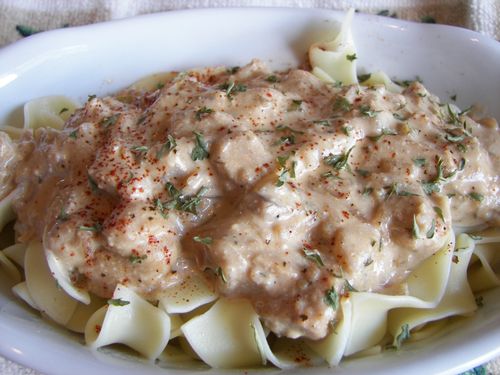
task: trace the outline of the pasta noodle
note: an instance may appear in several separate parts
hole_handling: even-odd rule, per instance
[[[298,119],[301,129],[280,124],[274,129],[261,128],[245,134],[228,131],[232,143],[221,141],[209,150],[203,134],[189,131],[189,125],[213,115],[220,123],[207,123],[202,131],[233,123],[226,112],[216,110],[220,99],[232,102],[235,96],[248,90],[246,86],[229,80],[218,87],[218,96],[209,104],[191,110],[189,122],[177,113],[178,140],[169,133],[164,143],[150,147],[139,144],[127,149],[113,139],[107,150],[113,159],[132,160],[131,165],[147,159],[162,160],[164,169],[174,170],[172,177],[162,173],[147,180],[130,167],[121,178],[119,168],[110,171],[88,170],[75,173],[78,184],[57,192],[53,205],[42,207],[46,228],[31,233],[25,229],[41,218],[13,208],[22,188],[15,186],[0,202],[0,231],[19,214],[18,226],[21,241],[0,251],[0,266],[13,282],[12,292],[34,309],[69,330],[84,334],[86,344],[94,350],[113,344],[124,344],[151,360],[158,359],[169,366],[186,367],[200,361],[214,368],[243,368],[273,365],[281,369],[321,365],[337,366],[343,358],[373,355],[389,347],[399,349],[404,341],[427,339],[442,329],[448,317],[471,315],[478,307],[474,294],[500,286],[500,232],[472,219],[471,226],[453,230],[449,199],[442,194],[426,201],[397,183],[383,187],[385,202],[393,196],[412,198],[388,218],[382,208],[373,214],[390,235],[359,220],[351,227],[347,225],[332,234],[338,216],[343,224],[353,213],[335,207],[331,196],[319,207],[301,203],[303,191],[294,186],[310,178],[312,186],[336,182],[335,199],[343,196],[341,171],[366,178],[371,172],[349,165],[350,153],[364,137],[373,142],[413,131],[402,119],[397,130],[382,127],[376,135],[362,134],[368,129],[337,125],[339,143],[323,157],[317,148],[295,146],[310,126],[328,130],[310,141],[321,145],[338,116],[326,119],[301,118],[311,104],[285,97],[272,104]],[[198,78],[208,86],[212,78],[222,74],[250,79],[262,72],[253,65],[248,70],[217,68],[181,73],[163,73],[144,78],[116,96],[103,101],[90,97],[85,107],[86,121],[76,127],[65,128],[65,123],[72,124],[78,105],[62,95],[30,100],[24,107],[24,131],[7,125],[0,129],[21,146],[24,132],[34,139],[44,138],[63,148],[73,148],[81,138],[87,145],[98,140],[99,132],[118,129],[113,136],[122,136],[130,126],[161,122],[153,112],[122,114],[124,104],[150,105],[154,98],[166,107],[181,87],[191,90],[187,104],[197,99],[194,83]],[[311,87],[343,87],[345,98],[335,91],[333,106],[341,112],[359,111],[359,118],[385,117],[384,111],[362,106],[353,109],[358,83],[355,46],[350,28],[354,10],[350,10],[334,40],[312,44],[308,54],[314,76]],[[441,185],[465,169],[465,158],[459,161],[446,150],[435,162],[435,178],[422,183],[426,197],[440,191]],[[248,215],[242,219],[239,211],[202,226],[227,203],[219,201],[223,186],[246,185]],[[404,100],[404,89],[381,71],[361,79],[360,85],[382,96],[390,93],[393,101]],[[459,125],[460,133],[449,132],[444,137],[454,145],[472,135],[460,118],[464,114],[447,105],[449,120]],[[280,94],[280,77],[270,73],[263,80],[270,84],[252,98],[259,103]],[[382,247],[390,244],[388,238],[396,238],[410,255],[403,262],[400,258],[382,259]],[[323,210],[333,223],[317,225],[306,239],[295,234],[317,220],[311,212]],[[246,238],[251,249],[287,241],[281,252],[244,253],[239,246]],[[286,300],[280,284],[280,275],[293,276],[293,298]],[[376,268],[377,288],[355,273],[371,265]],[[468,193],[469,200],[458,201],[466,207],[488,199],[479,188]],[[398,262],[408,266],[404,277],[384,276],[385,269]],[[157,199],[144,203],[145,187],[154,190],[153,181],[163,185]],[[251,153],[241,156],[243,166],[230,164],[235,152],[250,143]],[[173,266],[177,254],[191,245],[196,255]],[[264,142],[285,151],[268,163]],[[225,169],[221,172],[198,162],[207,158],[210,153]],[[272,318],[279,302],[289,307],[279,322]],[[250,101],[244,107],[264,118],[267,112]],[[327,293],[314,295],[305,285],[317,282]],[[414,208],[410,231],[402,217],[408,207]],[[373,193],[373,187],[356,187],[359,200]],[[315,181],[311,174],[322,167],[321,160],[331,168]],[[420,99],[431,95],[421,86],[411,88]],[[81,158],[94,157],[94,150],[83,145]],[[154,96],[168,84],[175,88],[164,97]],[[290,80],[300,86],[301,72],[292,72]],[[266,139],[273,131],[283,132],[277,142]],[[430,162],[419,157],[412,161],[419,167]],[[425,115],[444,122],[442,113]],[[269,299],[258,299],[256,285]],[[488,152],[473,149],[484,161]],[[222,183],[215,181],[217,173],[228,178]],[[380,175],[390,167],[379,162]],[[338,263],[323,273],[332,258]],[[360,292],[349,281],[354,279],[360,283]],[[314,331],[323,324],[326,336]],[[141,129],[134,134],[134,142],[142,137]],[[214,251],[217,267],[206,250]],[[230,255],[239,258],[236,265],[228,260]],[[204,272],[192,272],[192,262]],[[395,111],[394,118],[411,115]],[[424,257],[417,253],[437,249]],[[47,158],[59,158],[49,150]],[[110,211],[112,203],[122,211]],[[191,153],[177,152],[188,146]],[[391,226],[393,221],[401,221],[396,229]],[[259,180],[262,169],[269,173]],[[298,298],[310,293],[311,300]],[[62,158],[56,168],[68,161]],[[232,293],[241,287],[241,295]],[[316,321],[308,324],[316,313]]]

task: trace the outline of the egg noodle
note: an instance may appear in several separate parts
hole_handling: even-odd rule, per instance
[[[0,251],[0,267],[15,282],[11,292],[47,318],[72,331],[84,334],[86,344],[93,349],[113,344],[124,344],[150,360],[159,359],[173,367],[200,360],[214,368],[254,367],[270,364],[282,369],[314,365],[337,366],[344,357],[375,354],[387,350],[398,350],[404,342],[427,339],[441,330],[450,317],[471,315],[480,306],[479,293],[499,286],[500,230],[493,228],[498,211],[451,228],[450,198],[439,192],[439,184],[445,184],[470,167],[460,158],[455,172],[445,169],[446,158],[436,160],[424,185],[425,193],[404,190],[397,184],[381,190],[381,202],[407,199],[397,211],[402,212],[427,193],[433,203],[414,203],[430,217],[426,222],[417,210],[410,219],[410,228],[393,229],[409,240],[400,244],[415,260],[398,276],[386,269],[397,263],[399,258],[381,259],[393,246],[388,238],[364,224],[354,224],[352,229],[336,248],[357,246],[370,248],[369,256],[346,251],[347,265],[326,270],[332,262],[325,250],[330,244],[309,246],[297,239],[300,260],[314,276],[298,272],[297,280],[320,280],[319,272],[328,272],[329,280],[315,296],[318,307],[296,305],[273,311],[266,301],[282,298],[276,293],[264,301],[252,291],[240,291],[240,266],[228,266],[227,253],[238,254],[241,263],[258,262],[240,253],[236,244],[242,223],[226,225],[225,217],[197,232],[195,214],[207,219],[213,211],[204,201],[218,199],[220,192],[198,180],[211,181],[211,169],[197,168],[181,189],[178,183],[162,181],[168,192],[153,202],[154,220],[168,223],[149,230],[144,247],[167,241],[169,249],[180,249],[188,240],[195,249],[195,261],[204,272],[188,272],[178,281],[181,270],[166,281],[162,274],[171,273],[170,254],[142,253],[135,248],[120,255],[100,254],[110,262],[107,270],[88,258],[78,259],[81,246],[93,254],[100,245],[95,236],[106,232],[109,246],[120,249],[135,240],[135,233],[144,230],[127,221],[120,238],[95,219],[106,210],[112,191],[96,169],[80,178],[92,188],[82,196],[99,195],[94,214],[76,218],[74,203],[64,205],[64,199],[73,193],[62,189],[53,200],[61,203],[41,209],[41,216],[19,209],[20,186],[9,185],[9,153],[29,132],[55,144],[96,138],[94,128],[86,122],[74,128],[75,114],[82,110],[101,128],[125,127],[102,99],[90,97],[84,109],[63,95],[30,100],[24,107],[24,129],[2,126],[0,155],[3,165],[0,210],[0,229],[16,219],[16,243]],[[260,129],[262,135],[282,131],[280,139],[268,143],[284,150],[260,183],[258,193],[275,204],[265,224],[274,232],[273,217],[288,224],[281,236],[293,242],[292,228],[299,232],[304,225],[315,226],[310,215],[300,216],[296,221],[288,209],[297,195],[294,184],[313,169],[326,167],[319,181],[329,187],[356,177],[360,181],[370,173],[354,166],[362,147],[349,142],[358,135],[358,128],[344,126],[337,137],[345,137],[343,152],[319,155],[326,165],[316,165],[308,152],[292,148],[308,135],[321,145],[321,134],[282,125],[272,130]],[[357,79],[356,50],[351,33],[351,10],[334,40],[313,44],[308,52],[313,76],[307,81],[318,90],[339,90],[354,97],[362,90],[380,90],[381,96],[399,99],[406,88],[393,82],[382,71]],[[185,139],[170,135],[156,150],[136,144],[129,155],[134,164],[154,153],[155,157],[168,157],[167,168],[189,169],[218,153],[206,145],[207,124],[188,141],[193,153],[187,154],[187,163],[174,148],[182,149]],[[226,67],[199,71],[155,75],[141,80],[115,97],[129,104],[138,92],[143,103],[171,85],[192,84],[193,77],[225,74]],[[440,106],[448,120],[470,124],[463,133],[448,133],[452,147],[465,148],[459,141],[466,138],[478,142],[470,133],[481,127],[454,106]],[[498,171],[492,170],[494,192],[488,196],[476,190],[463,193],[469,196],[461,204],[478,210],[487,203],[498,207]],[[405,131],[411,132],[404,120],[395,120],[399,129],[378,128],[365,144],[378,150]],[[134,169],[124,171],[131,186],[117,185],[118,194],[125,194],[140,201],[143,193]],[[261,205],[249,202],[253,237],[263,236],[267,243],[277,240],[258,224]],[[216,93],[224,100],[238,102],[248,87],[230,81]],[[207,117],[226,115],[215,104],[198,107],[190,121],[201,125]],[[255,145],[247,163],[253,165],[244,179],[254,184],[260,151],[256,139],[242,139]],[[171,243],[161,235],[177,229],[179,221],[197,236]],[[60,184],[56,172],[53,181],[23,204],[34,206]],[[249,80],[262,73],[257,63],[230,73]],[[281,281],[262,272],[251,276],[266,290]],[[295,99],[285,105],[293,117],[307,112],[304,100]],[[356,109],[367,121],[384,115],[384,111],[362,106]],[[287,85],[283,73],[272,72],[264,76],[268,84]],[[331,134],[334,119],[313,119],[322,133]],[[418,100],[433,98],[418,82],[410,86]],[[225,165],[228,176],[241,176],[241,169],[233,170],[221,150],[218,163]],[[64,237],[70,225],[77,226],[81,240],[73,249],[73,237]],[[59,167],[69,161],[42,148],[38,157],[54,158]],[[363,277],[371,265],[379,278],[373,285]],[[355,101],[337,103],[345,113],[353,111]],[[352,219],[353,212],[342,209],[338,213],[342,220]],[[156,267],[155,256],[165,269],[155,270],[160,276],[146,276]],[[375,185],[359,192],[359,200],[373,192]],[[71,271],[85,265],[86,279]],[[59,230],[39,226],[53,219]],[[414,159],[416,169],[434,162]],[[300,318],[278,319],[294,310]],[[110,218],[116,224],[126,220],[126,214]],[[155,125],[154,115],[137,121]],[[63,259],[59,248],[75,253]],[[35,182],[39,171],[25,172]],[[147,210],[130,211],[130,217]],[[274,259],[265,259],[262,270]],[[246,245],[256,247],[260,244],[250,241]],[[238,155],[238,144],[231,155]],[[117,275],[124,269],[126,278]],[[24,187],[23,194],[34,189]],[[215,231],[225,231],[217,238]],[[167,94],[164,105],[172,98]],[[219,247],[220,253],[209,253]],[[105,147],[120,147],[115,143]]]

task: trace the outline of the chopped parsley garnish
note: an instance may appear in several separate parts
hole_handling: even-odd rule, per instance
[[[114,125],[116,122],[119,116],[119,114],[114,114],[112,115],[104,118],[100,123],[104,128],[107,128]]]
[[[421,22],[424,23],[430,23],[435,24],[436,22],[435,18],[429,15],[426,15],[421,17]]]
[[[480,295],[479,295],[475,297],[475,301],[476,305],[480,308],[484,306],[484,297]]]
[[[161,90],[165,85],[164,83],[160,82],[158,82],[156,86],[156,89]]]
[[[158,159],[167,152],[168,152],[174,149],[177,145],[175,138],[171,135],[169,134],[167,137],[167,141],[163,144],[159,150],[156,155],[157,160]]]
[[[477,240],[481,240],[484,238],[481,236],[472,234],[468,234],[469,237],[474,240],[479,241]]]
[[[120,298],[116,299],[110,299],[106,302],[110,305],[115,306],[126,306],[126,305],[130,304],[130,302],[125,300],[123,300]]]
[[[370,117],[371,118],[376,117],[378,112],[381,112],[372,110],[370,106],[368,105],[361,105],[359,108],[359,110],[362,116]]]
[[[352,129],[352,127],[346,125],[341,128],[342,132],[347,136],[350,136]]]
[[[100,223],[97,223],[93,226],[80,226],[79,225],[78,230],[83,231],[95,232],[99,232],[102,230],[102,226]]]
[[[454,143],[457,143],[462,141],[465,139],[465,135],[463,134],[461,134],[455,135],[451,133],[447,133],[444,137],[447,141]]]
[[[459,115],[452,110],[449,104],[447,104],[448,119],[448,123],[453,124],[458,126],[460,125],[460,121],[458,117]]]
[[[393,112],[393,117],[398,120],[400,121],[404,121],[408,118],[400,114],[395,112],[394,114]]]
[[[313,120],[313,124],[321,126],[331,126],[331,124],[329,120],[315,120],[314,122]]]
[[[340,111],[347,112],[351,110],[351,103],[344,97],[338,97],[335,102],[333,106],[333,111],[335,112]]]
[[[351,283],[346,279],[344,281],[344,290],[350,291],[353,292],[357,292],[358,290],[351,285],[353,284],[349,284]]]
[[[238,66],[234,66],[227,70],[228,73],[233,74],[237,73],[239,71],[240,67]]]
[[[471,192],[467,194],[468,197],[476,201],[481,202],[484,200],[484,196],[483,195],[476,192]]]
[[[247,86],[243,84],[239,83],[236,83],[232,81],[233,82],[227,82],[219,86],[219,89],[224,90],[226,94],[227,98],[232,99],[232,95],[237,93],[240,92],[244,92],[247,90]]]
[[[96,192],[99,189],[97,184],[93,178],[88,173],[88,182],[92,192]]]
[[[150,149],[146,146],[135,146],[131,148],[132,153],[133,152],[140,153],[142,153],[146,152]]]
[[[155,200],[155,207],[160,213],[160,214],[163,218],[167,218],[168,215],[167,214],[165,211],[165,205],[163,204],[159,198]]]
[[[426,159],[424,158],[417,158],[413,159],[414,166],[415,165],[419,167],[422,167],[426,165]]]
[[[59,115],[60,115],[65,112],[69,111],[69,109],[65,107],[63,108],[59,111]]]
[[[396,337],[394,343],[394,347],[395,345],[396,349],[400,349],[402,345],[402,343],[410,338],[410,332],[408,323],[401,326],[401,328],[400,332]]]
[[[368,171],[363,169],[356,169],[356,173],[363,177],[367,177],[370,176],[371,172]]]
[[[458,146],[457,147],[460,152],[464,153],[468,150],[467,149],[466,145],[460,143],[456,145]]]
[[[466,163],[466,160],[463,158],[461,158],[458,165],[458,169],[459,171],[463,171],[465,167]]]
[[[69,218],[69,216],[64,206],[62,206],[59,215],[57,216],[57,220],[63,222],[68,220]]]
[[[318,250],[314,249],[312,250],[305,248],[303,248],[303,252],[305,257],[309,260],[315,263],[320,267],[323,267],[324,265],[321,255]]]
[[[35,28],[25,25],[20,25],[20,24],[15,27],[18,33],[23,37],[27,37],[37,33],[41,32],[41,30],[33,29]]]
[[[330,154],[323,159],[325,163],[326,164],[332,167],[337,170],[340,170],[344,168],[350,170],[350,168],[348,164],[348,159],[351,152],[354,147],[353,145],[347,152],[340,154]]]
[[[206,237],[194,236],[193,239],[196,242],[201,243],[207,245],[208,245],[212,244],[213,240],[212,237],[208,236]]]
[[[203,186],[199,190],[195,195],[189,196],[182,194],[174,185],[169,182],[167,182],[165,186],[172,200],[166,203],[162,204],[163,208],[175,209],[179,211],[183,211],[191,213],[195,215],[197,214],[197,208],[200,204],[203,196],[208,190],[208,188]]]
[[[365,260],[364,265],[366,267],[372,264],[373,263],[373,259],[371,258],[369,258]],[[372,242],[372,246],[375,246],[373,245],[377,242],[373,241]]]
[[[436,213],[440,219],[444,222],[444,218],[443,213],[441,208],[437,206],[434,206],[433,208]]]
[[[285,156],[278,156],[277,159],[276,159],[280,167],[278,180],[277,180],[275,185],[278,187],[284,186],[283,185],[290,176],[290,178],[294,178],[296,177],[295,173],[296,161],[293,161],[290,167],[288,168],[286,167],[286,163],[289,157],[289,155]]]
[[[432,239],[434,237],[435,231],[435,227],[436,223],[435,219],[433,219],[430,227],[426,234],[427,239]]]
[[[437,167],[437,174],[435,178],[429,181],[420,183],[424,191],[428,196],[434,192],[440,192],[440,184],[448,181],[452,177],[456,174],[456,170],[448,175],[449,176],[444,176],[443,167],[443,162],[441,158],[438,158],[437,164],[436,169]]]
[[[333,286],[332,288],[326,291],[325,293],[324,302],[335,310],[337,310],[339,306],[339,298],[338,294],[335,290]]]
[[[196,120],[201,121],[204,116],[214,112],[213,109],[203,106],[203,107],[199,109],[195,112],[195,116]]]
[[[271,75],[265,78],[266,81],[271,83],[275,83],[279,81],[277,76],[275,75]]]
[[[346,58],[347,60],[352,62],[353,61],[357,59],[357,57],[355,53],[354,54],[346,55]]]
[[[283,125],[279,125],[275,128],[278,130],[283,131],[287,130],[293,133],[298,134],[304,134],[304,132],[302,131],[295,130],[289,127],[290,126]]]
[[[195,146],[192,151],[191,156],[192,160],[194,161],[201,160],[205,159],[209,157],[209,153],[207,148],[207,144],[204,139],[203,134],[202,134],[198,132],[194,131],[195,139]]]
[[[372,73],[368,73],[366,74],[362,74],[357,76],[359,82],[361,82],[361,83],[368,80],[369,78],[370,80],[371,74]]]
[[[215,270],[215,274],[220,277],[223,282],[223,283],[227,283],[227,279],[221,267],[217,267]]]
[[[135,264],[141,264],[143,260],[145,260],[147,257],[147,255],[145,254],[141,256],[135,255],[130,255],[129,258],[128,257],[130,263]]]
[[[78,130],[75,130],[69,133],[69,138],[74,139],[76,140],[77,138]]]
[[[384,187],[384,189],[388,189],[387,194],[385,198],[386,200],[390,198],[390,197],[394,195],[406,197],[409,196],[419,196],[419,194],[413,193],[405,190],[401,190],[400,188],[400,184],[397,183],[393,183],[392,185]]]
[[[276,145],[288,144],[292,145],[295,144],[295,136],[294,134],[290,134],[290,135],[280,137],[280,139],[276,142],[273,144]]]
[[[420,232],[419,227],[417,222],[416,217],[417,216],[413,215],[413,222],[412,231],[412,235],[414,239],[419,239],[420,237]]]
[[[384,136],[392,135],[390,136],[398,135],[396,134],[398,133],[391,129],[382,128],[381,131],[381,133],[375,136],[368,136],[369,139],[375,142],[376,142],[382,138]]]
[[[302,106],[303,100],[293,99],[291,104],[289,106],[287,111],[289,112],[296,111],[302,111]]]
[[[362,193],[362,195],[366,196],[370,195],[373,191],[373,188],[371,187],[365,187]]]

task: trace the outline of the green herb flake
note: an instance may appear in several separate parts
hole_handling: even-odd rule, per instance
[[[159,150],[156,155],[156,158],[159,159],[166,153],[167,153],[174,149],[177,145],[175,138],[171,135],[169,134],[167,137],[167,141],[163,144]]]
[[[338,111],[347,112],[351,110],[351,103],[344,97],[338,97],[334,103],[333,107],[333,111],[336,112]]]
[[[464,140],[465,139],[465,135],[461,134],[455,135],[451,133],[447,133],[444,137],[447,141],[454,143],[458,143]]]
[[[150,149],[146,146],[135,146],[131,148],[131,151],[137,153],[143,153],[148,151]]]
[[[444,222],[444,218],[443,213],[441,208],[437,206],[434,206],[433,208],[436,213],[440,219]]]
[[[110,305],[115,306],[126,306],[126,305],[130,304],[130,302],[125,300],[123,300],[120,298],[116,299],[110,299],[106,302]]]
[[[102,226],[100,223],[97,223],[93,226],[80,226],[79,225],[78,230],[83,231],[95,232],[99,232],[102,230]]]
[[[59,215],[57,216],[57,220],[63,222],[68,220],[69,219],[69,215],[66,211],[65,207],[63,206],[62,205]]]
[[[25,25],[21,25],[19,24],[15,26],[17,32],[23,37],[27,37],[37,33],[41,32],[41,30],[38,30],[32,27]]]
[[[194,161],[207,159],[209,157],[209,153],[207,147],[207,143],[205,142],[203,134],[195,131],[193,133],[195,136],[195,146],[192,151],[191,156],[192,160]]]
[[[412,231],[412,235],[414,239],[418,239],[420,238],[420,234],[419,227],[417,222],[416,217],[417,216],[413,215],[413,222]]]
[[[426,23],[435,24],[436,22],[435,18],[429,15],[425,15],[421,17],[421,21],[422,23]]]
[[[371,175],[371,172],[363,169],[356,169],[356,173],[361,176],[363,177],[367,177]]]
[[[350,136],[352,129],[352,127],[348,126],[342,126],[341,131],[342,129],[342,131],[346,136]]]
[[[373,263],[373,259],[371,258],[367,258],[369,259],[366,259],[364,263],[363,263],[365,267],[366,267],[372,264]],[[376,242],[374,241],[372,241],[372,248]]]
[[[70,132],[68,136],[70,136],[68,137],[75,140],[77,139],[78,131],[79,130],[75,130],[71,132]]]
[[[467,150],[467,146],[461,143],[457,144],[457,147],[460,152],[465,153]]]
[[[221,267],[217,267],[215,270],[215,274],[220,277],[223,283],[227,283],[227,279],[223,270]]]
[[[63,108],[59,111],[59,115],[60,115],[68,111],[69,111],[69,109],[65,107]]]
[[[208,245],[212,244],[213,240],[212,237],[208,236],[206,237],[194,236],[193,239],[196,242],[201,243],[207,245]]]
[[[407,117],[395,112],[394,114],[393,112],[393,117],[398,120],[400,121],[404,121],[407,120]]]
[[[410,337],[410,333],[409,326],[408,324],[405,324],[401,326],[400,333],[396,336],[395,340],[394,345],[396,349],[400,349],[403,343],[403,342],[407,341]]]
[[[93,95],[88,95],[87,102],[89,102],[97,97],[95,94],[91,94]]]
[[[457,99],[457,95],[455,94],[451,96],[450,97],[450,98],[452,101],[456,101]]]
[[[314,249],[312,250],[305,248],[303,248],[303,252],[305,257],[309,260],[315,263],[320,267],[323,267],[324,265],[321,255],[318,250]]]
[[[475,302],[479,309],[480,308],[484,306],[484,297],[480,295],[479,295],[475,297]]]
[[[352,62],[353,61],[357,59],[357,57],[355,53],[354,54],[350,54],[346,55],[346,58],[347,60]]]
[[[349,169],[348,160],[350,154],[354,147],[353,145],[347,152],[340,154],[330,154],[324,158],[324,163],[332,167],[337,170],[340,170],[344,168]]]
[[[371,77],[371,73],[366,73],[368,74],[362,74],[357,76],[358,81],[361,83],[370,79]]]
[[[234,81],[230,81],[232,82],[227,82],[219,86],[219,89],[225,91],[227,99],[232,99],[233,95],[239,92],[244,92],[247,90],[247,86],[243,84],[239,83],[235,83]]]
[[[471,234],[467,234],[470,238],[476,241],[482,240],[483,238],[482,236]]]
[[[361,105],[359,108],[360,114],[363,116],[372,118],[377,116],[377,113],[381,112],[379,111],[372,110],[370,106],[368,105]]]
[[[303,131],[295,130],[292,128],[288,126],[284,125],[278,125],[276,128],[276,130],[283,131],[289,131],[295,134],[304,134],[304,132]]]
[[[107,128],[114,125],[118,119],[119,115],[120,114],[114,114],[112,115],[104,118],[99,124],[105,128]]]
[[[195,112],[195,116],[196,120],[201,121],[204,116],[214,112],[214,110],[205,106],[202,107]]]
[[[89,186],[90,186],[92,192],[95,192],[99,190],[98,186],[94,179],[88,173],[87,177]]]
[[[465,167],[466,163],[466,160],[463,158],[461,158],[458,165],[458,171],[463,171]]]
[[[398,135],[397,132],[391,129],[382,128],[381,131],[381,133],[375,136],[368,136],[368,140],[369,139],[375,142],[379,141],[382,137],[387,136],[391,136]]]
[[[325,293],[324,302],[329,306],[333,308],[333,310],[337,310],[339,306],[339,298],[338,294],[335,290],[333,286],[332,288],[326,291]]]
[[[275,75],[271,75],[265,78],[266,81],[271,83],[275,83],[279,82],[278,77]]]
[[[130,255],[128,259],[131,264],[141,264],[143,260],[147,259],[147,255],[145,254],[141,256],[135,255]]]
[[[294,98],[289,106],[287,111],[289,112],[296,111],[302,111],[302,105],[303,101],[301,100],[295,99]]]
[[[427,239],[431,239],[433,238],[435,233],[436,223],[435,219],[433,219],[430,227],[426,234]]]
[[[352,292],[358,292],[358,290],[351,285],[353,284],[349,284],[351,283],[346,279],[344,281],[344,290],[346,290]]]
[[[312,122],[314,123],[313,124],[321,126],[327,126],[327,127],[331,126],[331,124],[329,120],[316,120]]]
[[[475,192],[471,192],[467,194],[468,197],[476,201],[481,202],[484,200],[484,196],[482,194]]]
[[[426,159],[424,158],[417,158],[413,159],[413,162],[415,166],[422,167],[426,165]]]
[[[373,188],[371,187],[365,187],[362,193],[363,196],[367,196],[372,194],[373,190]]]
[[[161,216],[166,219],[168,215],[167,214],[165,211],[165,206],[158,197],[155,202],[155,209],[159,211]]]

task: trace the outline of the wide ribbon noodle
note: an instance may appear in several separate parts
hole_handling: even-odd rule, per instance
[[[338,309],[340,318],[334,321],[329,334],[321,340],[292,339],[276,337],[267,330],[248,300],[220,298],[202,277],[192,274],[181,283],[170,288],[157,300],[149,302],[124,285],[117,285],[111,300],[106,301],[74,285],[53,254],[45,251],[40,241],[14,244],[0,251],[0,266],[13,283],[12,292],[47,318],[73,331],[84,333],[87,345],[93,349],[113,344],[124,344],[151,360],[158,358],[168,366],[183,366],[200,360],[214,368],[254,367],[270,364],[283,369],[304,365],[320,365],[324,363],[334,367],[346,356],[378,353],[386,347],[399,348],[404,341],[422,339],[432,336],[446,318],[459,315],[468,316],[478,308],[474,294],[500,286],[500,279],[498,275],[500,232],[497,228],[473,234],[451,234],[446,246],[423,262],[411,273],[395,295],[350,291],[340,298]],[[324,81],[357,84],[355,58],[347,58],[356,54],[350,26],[353,14],[351,9],[338,34],[332,41],[315,43],[309,53],[313,74]],[[71,100],[60,95],[33,100],[25,105],[25,132],[42,126],[60,129],[78,105]],[[16,194],[14,189],[0,201],[0,230],[15,218],[12,202]],[[381,71],[360,83],[367,86],[384,85],[392,92],[400,92],[401,88],[393,82]],[[171,72],[146,78],[132,86],[134,90],[151,89],[163,80],[172,78]],[[15,140],[21,134],[18,128],[5,126],[1,129]]]

